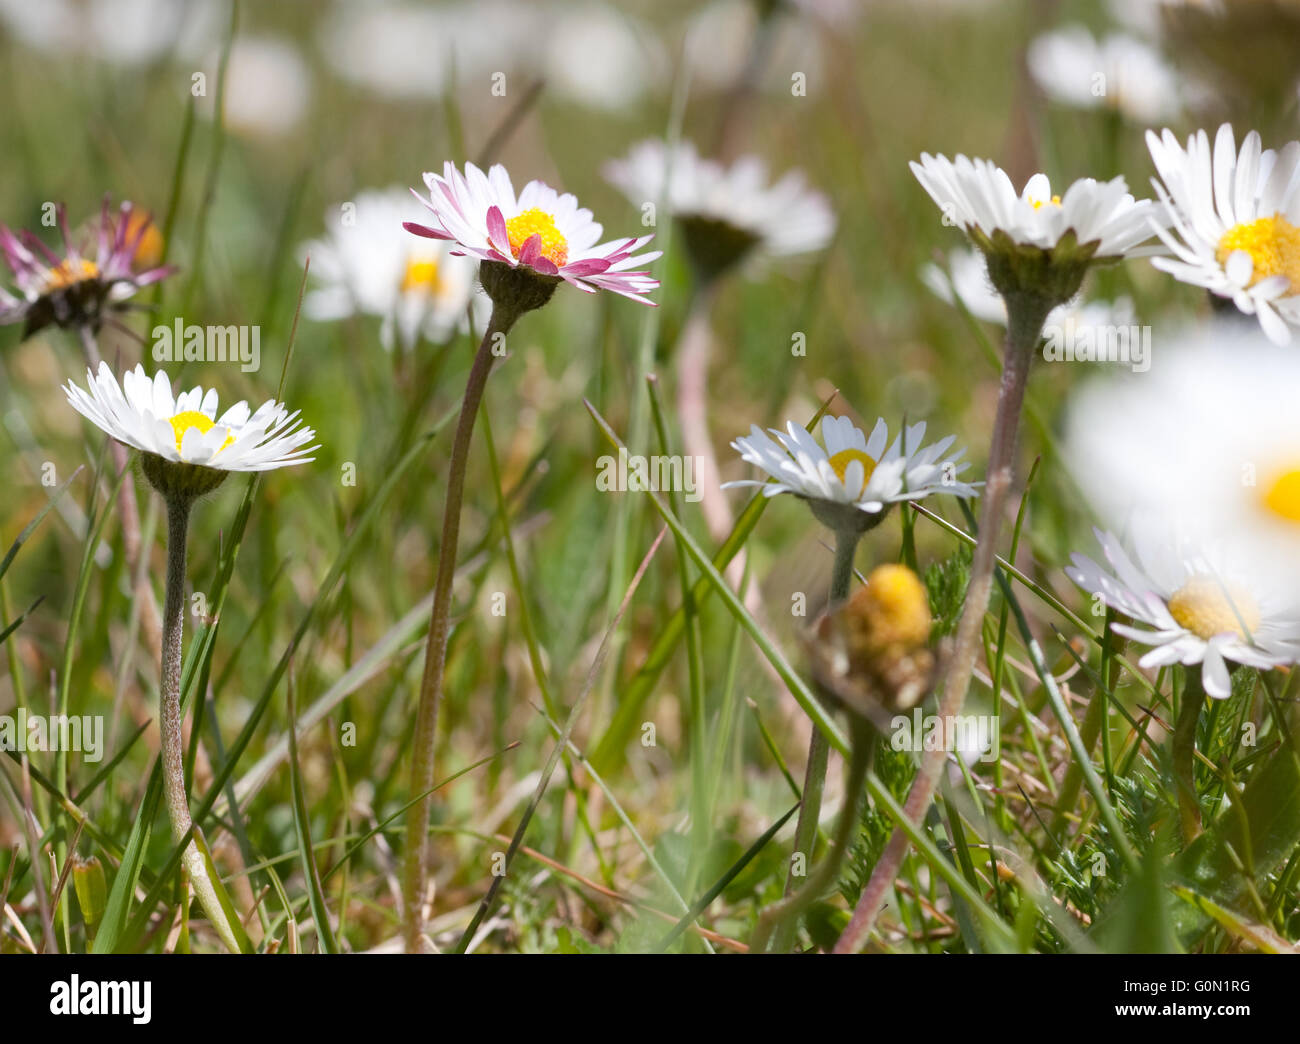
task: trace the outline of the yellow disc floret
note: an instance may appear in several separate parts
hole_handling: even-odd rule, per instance
[[[1262,503],[1271,513],[1287,522],[1293,523],[1300,522],[1300,467],[1294,467],[1281,473],[1263,490]]]
[[[64,289],[82,281],[98,278],[100,271],[96,263],[83,258],[68,258],[50,270],[45,280],[45,292]]]
[[[1286,276],[1292,292],[1300,292],[1300,230],[1280,214],[1275,214],[1271,217],[1261,217],[1252,222],[1234,226],[1223,236],[1218,245],[1216,256],[1220,264],[1225,264],[1230,255],[1239,250],[1249,254],[1253,265],[1250,285],[1274,276]]]
[[[857,461],[862,465],[864,473],[863,478],[863,484],[869,481],[875,469],[877,462],[862,450],[854,448],[848,448],[840,451],[830,456],[828,462],[842,484],[845,483],[848,469],[852,462]]]
[[[540,255],[559,267],[566,264],[568,259],[568,242],[558,229],[553,216],[538,208],[529,208],[505,222],[510,249],[516,258],[525,242],[535,235],[540,236]]]
[[[413,292],[434,293],[439,289],[439,267],[436,260],[427,258],[411,258],[406,265],[400,288],[403,293]]]
[[[1178,624],[1199,637],[1207,640],[1217,635],[1229,633],[1248,640],[1251,633],[1260,625],[1260,612],[1258,606],[1248,594],[1238,589],[1225,586],[1217,577],[1198,576],[1192,578],[1170,597],[1167,604],[1170,614]]]
[[[1050,204],[1059,207],[1061,204],[1061,197],[1058,195],[1053,195],[1049,201],[1040,200],[1031,198],[1030,202],[1033,209],[1037,210],[1044,206],[1046,202],[1050,202]]]
[[[182,451],[183,438],[190,429],[197,429],[200,434],[205,434],[214,427],[214,421],[201,412],[197,411],[184,411],[173,416],[170,421],[174,434],[178,453]],[[217,453],[229,446],[235,439],[229,434]]]
[[[888,564],[876,567],[868,576],[866,585],[857,591],[846,607],[846,618],[851,656],[871,656],[887,648],[909,649],[924,645],[928,640],[931,627],[931,617],[926,589],[914,572],[903,565]]]

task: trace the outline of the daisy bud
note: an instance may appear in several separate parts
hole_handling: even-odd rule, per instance
[[[903,565],[879,565],[849,601],[818,619],[807,644],[815,678],[823,689],[851,711],[883,729],[892,713],[908,709],[924,698],[934,679],[936,660],[928,648],[931,620],[926,590],[916,574]]]

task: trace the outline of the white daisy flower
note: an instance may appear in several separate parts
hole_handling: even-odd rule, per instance
[[[984,258],[977,250],[965,248],[949,252],[947,272],[936,263],[927,263],[920,271],[921,280],[931,292],[950,305],[955,297],[976,318],[1003,326],[1007,324],[1006,300],[992,287]],[[1135,310],[1131,298],[1121,295],[1111,302],[1101,300],[1085,301],[1075,300],[1051,310],[1044,324],[1044,330],[1068,328],[1077,332],[1131,326],[1135,321]]]
[[[310,105],[312,90],[311,72],[295,45],[282,38],[242,36],[234,40],[229,52],[223,108],[223,123],[231,132],[250,138],[277,141],[301,123]],[[215,82],[221,58],[220,48],[209,51],[201,68],[206,70],[210,82]],[[208,119],[215,113],[215,95],[200,97],[200,110]]]
[[[1076,108],[1111,108],[1133,121],[1144,122],[1170,118],[1180,109],[1179,84],[1176,74],[1154,47],[1130,35],[1115,33],[1098,40],[1082,25],[1071,25],[1039,35],[1031,44],[1026,55],[1029,71],[1042,90],[1055,101]]]
[[[635,253],[653,239],[652,235],[599,242],[604,229],[571,193],[560,193],[539,180],[530,181],[517,196],[505,167],[495,164],[486,174],[472,163],[467,163],[463,174],[449,161],[441,174],[424,174],[430,197],[416,196],[433,214],[432,225],[406,221],[403,226],[415,235],[453,242],[452,254],[468,255],[516,272],[532,273],[554,283],[561,280],[590,294],[602,288],[651,305],[645,296],[660,284],[645,271],[632,270],[658,258],[661,252]],[[483,282],[491,296],[493,287]]]
[[[715,269],[746,257],[763,262],[821,250],[827,245],[835,229],[835,218],[824,195],[810,189],[800,171],[791,171],[771,184],[764,161],[754,156],[744,156],[728,166],[700,157],[692,143],[681,143],[673,148],[661,140],[646,140],[633,147],[625,158],[607,163],[604,174],[637,207],[663,200],[664,207],[679,221],[693,259]]]
[[[662,82],[670,63],[654,30],[627,11],[611,9],[607,4],[570,2],[555,5],[544,15],[548,29],[543,63],[548,93],[596,110],[623,111],[641,100],[651,88]]]
[[[254,410],[242,400],[218,416],[218,396],[216,390],[197,387],[174,397],[168,377],[162,370],[150,378],[141,365],[126,373],[120,386],[106,363],[101,363],[97,375],[87,371],[87,391],[71,381],[63,388],[72,407],[113,438],[146,454],[145,472],[154,481],[149,458],[172,464],[190,465],[211,472],[261,472],[310,461],[315,430],[301,425],[299,412],[289,413],[285,406],[270,399]],[[215,486],[218,476],[209,476]]]
[[[1178,663],[1188,667],[1200,664],[1204,691],[1213,698],[1226,698],[1231,693],[1227,661],[1265,670],[1295,662],[1300,653],[1296,644],[1297,622],[1286,599],[1278,595],[1256,570],[1236,560],[1221,545],[1207,552],[1169,533],[1166,527],[1147,522],[1135,527],[1135,552],[1131,557],[1113,534],[1095,530],[1109,569],[1080,554],[1073,553],[1067,575],[1076,584],[1145,628],[1117,623],[1111,625],[1116,632],[1151,649],[1137,661],[1142,668],[1158,668]]]
[[[467,257],[453,255],[448,244],[412,236],[402,228],[403,222],[421,219],[425,212],[405,188],[360,191],[354,201],[326,211],[327,236],[304,244],[300,253],[310,257],[314,288],[304,297],[304,314],[317,321],[335,321],[358,313],[382,318],[380,337],[384,348],[411,347],[421,334],[432,343],[444,343],[454,332],[467,327],[467,310],[473,304],[477,328],[485,328],[490,301],[475,291],[476,265]]]
[[[1276,343],[1287,344],[1291,337],[1290,326],[1300,325],[1300,194],[1300,142],[1291,142],[1279,152],[1261,149],[1260,134],[1250,131],[1238,153],[1231,125],[1223,124],[1218,130],[1212,154],[1204,129],[1189,137],[1185,150],[1167,128],[1160,137],[1148,130],[1146,140],[1161,180],[1152,180],[1172,228],[1159,235],[1174,257],[1153,258],[1153,264],[1181,281],[1205,288],[1217,296],[1230,299],[1242,313],[1256,315],[1263,330]]]
[[[939,492],[968,498],[977,495],[975,485],[958,481],[955,477],[969,467],[964,449],[950,456],[944,456],[956,439],[953,435],[922,449],[926,426],[924,421],[908,427],[890,443],[886,422],[879,418],[869,437],[847,417],[825,416],[820,427],[824,448],[799,424],[789,421],[784,432],[771,428],[771,437],[755,425],[748,436],[736,439],[731,445],[745,461],[763,469],[770,479],[729,481],[722,488],[759,486],[767,497],[788,492],[808,501],[819,518],[834,529],[845,519],[840,509],[847,508],[860,515],[854,522],[862,530],[875,524],[893,503],[918,499]],[[819,506],[831,509],[833,516],[818,511]]]
[[[1240,542],[1254,549],[1272,572],[1285,573],[1300,585],[1300,414],[1295,405],[1295,389],[1300,387],[1300,357],[1291,349],[1276,346],[1255,329],[1221,321],[1207,324],[1186,336],[1167,335],[1168,346],[1148,373],[1090,382],[1078,390],[1066,417],[1063,457],[1077,483],[1108,527],[1121,528],[1134,509],[1181,519],[1200,541]]]
[[[1073,232],[1079,246],[1097,243],[1092,260],[1125,257],[1152,235],[1153,202],[1133,200],[1122,175],[1103,183],[1090,178],[1075,180],[1062,195],[1053,195],[1048,177],[1040,172],[1029,179],[1021,193],[1017,193],[1008,175],[990,161],[958,155],[955,161],[923,153],[920,163],[909,163],[914,175],[948,218],[970,233],[993,241],[1001,234],[1015,244],[1053,250],[1068,232]]]

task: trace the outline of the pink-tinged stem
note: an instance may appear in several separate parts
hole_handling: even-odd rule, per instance
[[[434,784],[436,732],[450,629],[452,589],[456,563],[464,485],[472,434],[486,383],[494,361],[493,348],[497,336],[507,333],[518,314],[495,306],[487,329],[472,364],[457,425],[447,476],[447,489],[435,587],[415,729],[410,795],[424,795],[408,810],[403,868],[404,939],[407,952],[416,953],[423,951],[423,904],[428,870],[426,840],[432,788]]]
[[[1009,317],[1004,364],[990,449],[984,495],[969,585],[937,713],[945,731],[945,742],[937,750],[926,750],[902,811],[918,827],[934,796],[947,760],[947,748],[952,744],[948,724],[961,712],[972,678],[979,649],[982,624],[990,600],[996,552],[1012,482],[1018,431],[1029,370],[1050,304],[1039,298],[1007,295]],[[901,829],[896,829],[865,887],[849,923],[835,946],[835,953],[854,952],[869,933],[906,856],[909,841]]]

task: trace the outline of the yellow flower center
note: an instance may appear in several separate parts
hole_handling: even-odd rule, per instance
[[[406,293],[414,291],[429,294],[435,293],[439,288],[439,266],[437,260],[412,258],[408,261],[401,283],[401,292]]]
[[[164,243],[162,235],[156,224],[141,211],[132,211],[126,229],[126,241],[130,242],[134,236],[141,235],[132,260],[133,267],[137,270],[153,268],[161,262]],[[140,230],[143,225],[144,229],[142,235]]]
[[[1269,277],[1281,275],[1286,277],[1292,291],[1300,291],[1300,230],[1280,214],[1275,214],[1271,217],[1263,217],[1247,224],[1239,224],[1230,229],[1220,241],[1216,254],[1218,262],[1223,265],[1232,253],[1238,250],[1246,251],[1254,265],[1250,286]]]
[[[170,423],[173,429],[178,453],[182,450],[183,438],[190,429],[197,429],[201,434],[205,434],[214,427],[214,421],[201,412],[197,411],[184,411],[177,414],[170,419]],[[234,440],[233,435],[228,435],[225,441],[217,451],[218,453],[230,445]]]
[[[1049,201],[1045,201],[1031,198],[1030,202],[1033,209],[1038,210],[1048,202],[1052,205],[1060,207],[1062,198],[1058,195],[1053,195]]]
[[[863,483],[869,481],[876,466],[876,461],[864,452],[855,448],[850,448],[838,452],[830,456],[828,462],[840,481],[844,484],[849,466],[854,460],[862,464],[864,472]]]
[[[50,270],[45,280],[46,292],[67,288],[81,281],[97,278],[100,273],[98,266],[92,261],[82,258],[66,259]]]
[[[1288,522],[1300,522],[1300,467],[1294,467],[1279,474],[1265,489],[1261,498],[1263,504],[1271,513]]]
[[[886,564],[872,570],[864,587],[858,589],[845,607],[843,617],[850,654],[856,660],[869,661],[885,650],[914,649],[928,643],[931,626],[931,617],[926,589],[914,572],[902,565]]]
[[[537,208],[529,208],[506,222],[509,245],[516,259],[524,243],[534,235],[540,236],[540,255],[559,267],[567,263],[568,256],[568,242],[557,228],[553,216]]]
[[[1230,633],[1247,640],[1260,623],[1260,613],[1258,607],[1248,594],[1236,588],[1227,587],[1215,577],[1198,576],[1191,579],[1170,598],[1167,603],[1170,614],[1178,624],[1199,637],[1207,640],[1219,634]]]

